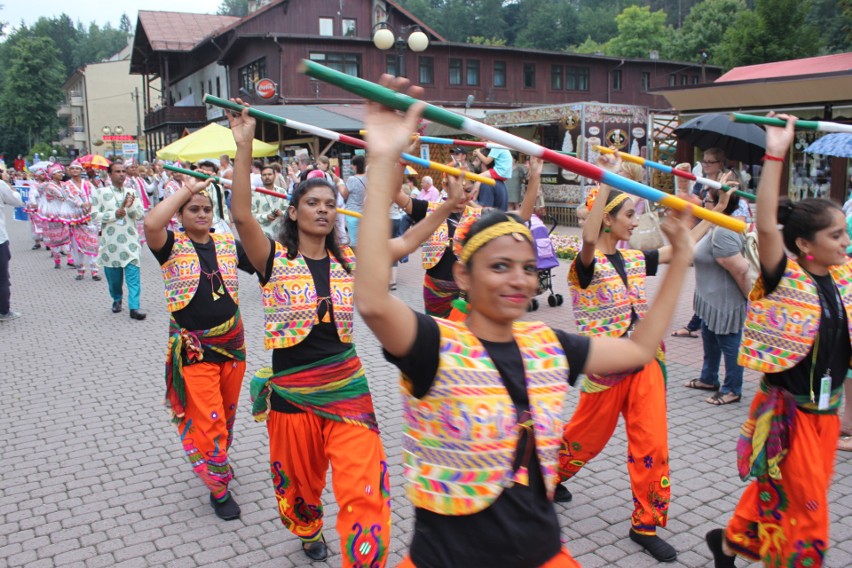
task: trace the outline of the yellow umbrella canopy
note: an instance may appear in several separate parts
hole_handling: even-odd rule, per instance
[[[176,160],[194,162],[212,156],[219,156],[226,154],[232,158],[235,157],[236,147],[231,130],[218,124],[212,123],[188,135],[157,151],[157,158],[172,161]],[[252,157],[264,157],[276,155],[278,151],[278,146],[255,139],[252,145]]]

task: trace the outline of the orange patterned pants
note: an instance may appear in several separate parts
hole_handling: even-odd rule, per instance
[[[654,534],[657,527],[666,527],[670,497],[670,490],[666,412],[665,383],[660,364],[655,360],[609,389],[595,393],[580,393],[579,403],[563,433],[562,447],[559,453],[559,481],[570,479],[580,471],[584,465],[600,453],[612,436],[620,415],[624,415],[628,445],[627,466],[633,492],[634,512],[632,516],[632,529],[641,534]]]
[[[821,567],[828,547],[829,529],[828,490],[832,475],[840,424],[838,416],[806,413],[796,409],[795,426],[791,436],[789,452],[779,466],[782,479],[775,480],[763,475],[752,481],[743,494],[727,526],[726,535],[729,546],[740,555],[753,561],[762,561],[765,566]],[[758,404],[761,393],[758,394],[753,405]]]
[[[194,471],[217,499],[225,496],[232,474],[227,454],[233,439],[233,428],[246,362],[229,361],[219,363],[203,362],[183,366],[183,372],[186,389],[186,404],[184,417],[177,425],[183,447]]]
[[[322,495],[329,463],[332,468],[332,487],[339,508],[336,525],[341,541],[342,565],[346,568],[360,566],[380,567],[385,565],[390,544],[390,490],[387,462],[379,434],[365,427],[323,418],[309,412],[287,413],[272,411],[267,421],[270,444],[270,463],[280,517],[286,528],[305,542],[317,541],[322,537],[323,523]]]

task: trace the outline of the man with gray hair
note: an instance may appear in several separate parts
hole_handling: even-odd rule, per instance
[[[441,198],[439,190],[433,184],[433,179],[429,176],[423,176],[421,180],[421,191],[418,197],[418,199],[424,200],[430,202],[440,202]]]

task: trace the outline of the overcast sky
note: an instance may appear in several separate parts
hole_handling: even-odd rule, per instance
[[[117,28],[122,13],[127,13],[135,29],[138,10],[174,11],[215,14],[221,0],[182,0],[178,3],[173,0],[124,0],[120,2],[112,2],[105,0],[75,0],[71,2],[63,2],[56,0],[0,0],[0,20],[8,23],[13,27],[18,27],[21,21],[31,24],[43,16],[50,17],[58,16],[64,12],[75,21],[79,20],[86,24],[94,21],[102,26],[108,22]]]

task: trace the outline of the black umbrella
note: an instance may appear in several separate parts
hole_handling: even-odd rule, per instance
[[[699,116],[686,122],[675,130],[678,139],[688,142],[704,150],[711,148],[721,148],[728,159],[739,161],[749,164],[758,163],[765,153],[765,130],[754,124],[732,122],[728,114],[712,113]]]

